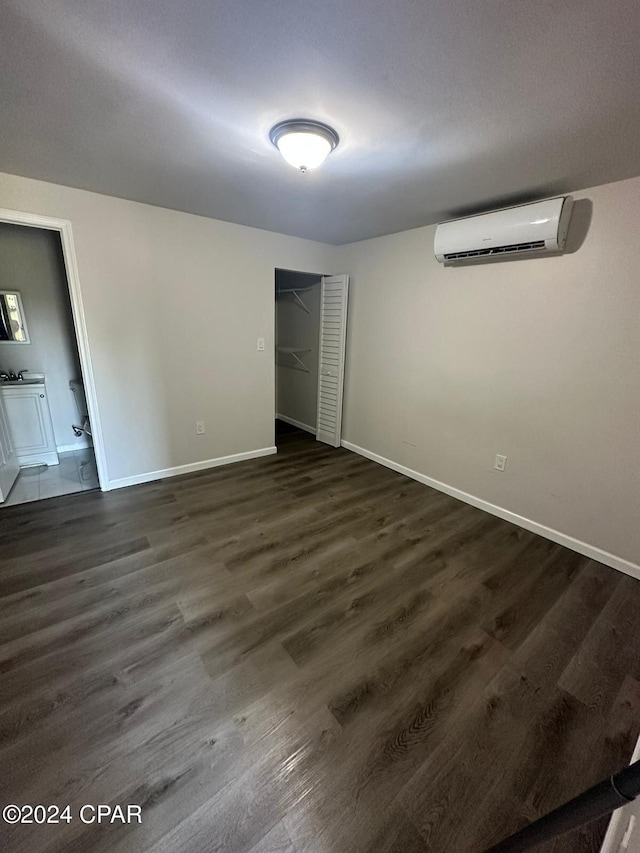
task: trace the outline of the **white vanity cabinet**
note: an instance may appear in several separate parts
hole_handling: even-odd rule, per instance
[[[41,463],[49,465],[58,465],[59,461],[45,386],[44,382],[31,382],[25,381],[3,385],[1,390],[11,433],[20,466]]]

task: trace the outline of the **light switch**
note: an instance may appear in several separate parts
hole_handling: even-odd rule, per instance
[[[497,454],[495,460],[494,468],[499,471],[504,472],[506,467],[507,457],[503,455]]]

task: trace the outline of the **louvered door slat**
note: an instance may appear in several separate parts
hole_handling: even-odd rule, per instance
[[[348,275],[323,277],[321,289],[319,373],[316,438],[335,447],[340,446],[342,413],[348,292]]]

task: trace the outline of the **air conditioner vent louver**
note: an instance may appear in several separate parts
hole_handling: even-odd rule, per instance
[[[445,253],[444,258],[449,261],[454,260],[460,260],[465,258],[484,257],[509,253],[513,253],[529,251],[545,248],[545,240],[539,240],[525,243],[521,243],[509,245],[451,253]]]
[[[556,254],[564,251],[567,232],[573,204],[571,195],[532,203],[442,223],[437,226],[434,237],[434,253],[437,260],[444,264],[469,263],[530,256],[540,257],[545,254]]]

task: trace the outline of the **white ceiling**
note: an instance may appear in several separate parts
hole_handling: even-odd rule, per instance
[[[446,218],[634,176],[640,173],[640,2],[632,0],[216,0],[3,0],[0,33],[0,170],[331,243],[342,243],[415,227]],[[328,122],[340,133],[341,143],[320,170],[302,176],[285,164],[267,138],[272,124],[296,116]]]

